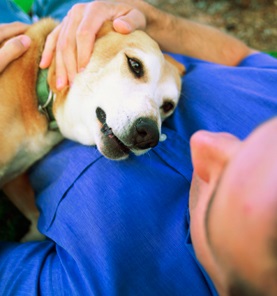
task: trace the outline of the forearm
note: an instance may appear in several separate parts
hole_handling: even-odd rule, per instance
[[[56,66],[57,88],[60,90],[68,84],[73,82],[76,73],[85,68],[91,56],[98,31],[105,21],[112,21],[114,30],[122,34],[126,34],[139,29],[144,30],[154,39],[158,42],[162,50],[181,54],[221,64],[230,65],[236,65],[253,51],[242,42],[214,28],[177,17],[168,13],[161,11],[142,0],[101,0],[85,3],[81,3],[74,5],[68,13],[66,18],[48,35],[40,64],[40,68],[48,68],[50,65],[55,54],[56,56]]]
[[[139,1],[127,1],[133,4],[145,14],[147,21],[146,32],[157,41],[163,50],[186,55],[197,58],[221,64],[230,65],[236,65],[244,58],[254,51],[245,45],[244,43],[237,39],[212,27],[184,19],[159,10],[142,1],[138,0]]]

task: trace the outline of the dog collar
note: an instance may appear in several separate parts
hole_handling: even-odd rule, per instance
[[[36,89],[38,100],[38,108],[39,112],[46,116],[47,120],[48,120],[49,124],[48,128],[51,130],[55,130],[58,129],[57,123],[54,117],[52,110],[53,103],[55,99],[55,95],[49,87],[47,80],[48,73],[48,69],[39,69],[38,77],[37,82]]]

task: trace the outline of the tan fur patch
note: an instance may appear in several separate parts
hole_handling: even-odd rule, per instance
[[[114,31],[113,26],[111,21],[106,21],[102,26],[98,33],[97,32],[96,39],[98,39],[108,34],[109,32]]]
[[[180,75],[181,76],[183,76],[184,75],[186,70],[184,65],[180,63],[174,59],[170,56],[166,54],[164,54],[165,59],[177,68]]]

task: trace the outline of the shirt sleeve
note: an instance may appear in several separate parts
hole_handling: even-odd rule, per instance
[[[277,69],[277,59],[269,55],[269,54],[258,52],[259,53],[254,53],[245,58],[238,66],[239,67],[250,67],[264,69]]]
[[[178,131],[177,133],[188,140],[195,131],[202,129],[217,132],[226,132],[231,133],[241,139],[245,138],[256,128],[262,123],[277,115],[277,68],[276,66],[277,60],[266,54],[258,53],[249,56],[237,67],[226,66],[202,61],[180,56],[178,58],[186,65],[187,69],[185,76],[183,78],[181,99],[177,109],[173,116],[165,122],[165,126]]]

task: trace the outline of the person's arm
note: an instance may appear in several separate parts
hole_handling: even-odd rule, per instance
[[[21,35],[11,39],[4,43],[4,44],[0,49],[0,74],[8,64],[20,56],[30,47],[31,41],[29,37],[25,35]],[[16,22],[17,23],[5,24],[0,24],[0,43],[7,39],[8,39],[14,36],[23,33],[27,29],[28,25]]]
[[[243,59],[250,54],[256,51],[251,49],[238,39],[210,26],[194,22],[162,11],[141,0],[119,0],[125,3],[131,4],[134,6],[144,14],[146,18],[146,26],[145,30],[151,37],[157,41],[162,49],[166,51],[182,54],[201,59],[221,64],[233,66],[237,65]],[[122,21],[130,22],[128,15],[120,17]]]
[[[56,67],[57,85],[58,89],[62,89],[68,82],[72,82],[76,73],[84,68],[87,64],[90,58],[97,33],[103,23],[107,20],[113,21],[113,25],[115,30],[120,33],[126,34],[138,29],[144,30],[154,39],[158,42],[161,48],[166,51],[182,54],[217,63],[235,66],[245,57],[254,51],[237,39],[226,34],[214,28],[187,20],[162,11],[141,0],[121,0],[117,1],[94,1],[90,3],[80,4],[74,5],[60,25],[50,34],[45,47],[40,65],[43,68],[47,68],[51,62],[56,49]]]
[[[57,88],[61,89],[69,83],[73,81],[75,74],[80,71],[86,66],[90,59],[97,33],[106,20],[115,21],[119,16],[128,15],[128,24],[124,23],[123,26],[115,26],[115,30],[125,34],[138,29],[145,29],[145,16],[139,11],[132,6],[125,3],[116,3],[109,1],[93,1],[89,3],[82,3],[74,5],[62,21],[47,38],[40,65],[41,68],[46,68],[50,65],[55,53],[56,56],[56,66]]]

